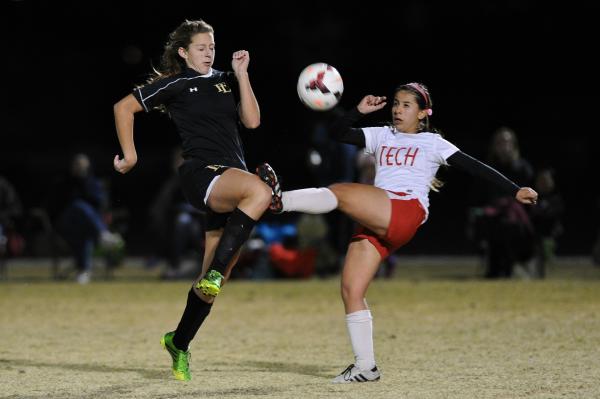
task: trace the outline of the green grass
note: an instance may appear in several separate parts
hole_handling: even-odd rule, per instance
[[[192,382],[185,383],[171,379],[169,355],[158,345],[162,333],[175,328],[185,303],[188,283],[158,283],[138,271],[121,271],[114,282],[99,281],[86,286],[40,280],[30,283],[13,271],[11,280],[0,284],[0,398],[151,398],[341,398],[599,398],[600,390],[600,270],[578,266],[552,270],[546,281],[484,281],[472,278],[470,266],[434,269],[414,265],[400,267],[397,279],[374,281],[367,296],[374,316],[376,358],[384,376],[378,383],[337,386],[328,381],[353,360],[346,332],[338,279],[276,282],[233,281],[225,287],[206,323],[192,342]]]

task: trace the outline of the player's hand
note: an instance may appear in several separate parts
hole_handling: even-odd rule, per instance
[[[113,162],[114,168],[114,169],[120,173],[124,174],[131,170],[135,165],[137,162],[137,158],[127,158],[125,157],[121,159],[118,154],[116,155]]]
[[[240,50],[233,53],[232,58],[232,67],[233,71],[237,74],[246,72],[249,64],[250,58],[249,52],[245,50]]]
[[[357,107],[358,111],[363,114],[367,114],[381,109],[386,105],[386,96],[380,96],[366,95],[360,102]]]
[[[516,195],[516,199],[520,202],[524,204],[537,204],[538,194],[534,189],[527,187],[523,187],[521,188],[520,188]]]

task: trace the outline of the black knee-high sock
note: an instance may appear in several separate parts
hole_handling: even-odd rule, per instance
[[[218,271],[224,275],[227,266],[235,254],[248,239],[252,230],[256,222],[237,207],[232,213],[224,229],[224,231],[216,248],[214,257],[209,269]]]
[[[186,306],[184,312],[175,332],[173,339],[173,343],[178,349],[186,351],[188,350],[189,344],[196,334],[205,319],[211,310],[212,303],[208,303],[199,298],[192,287],[189,292]]]

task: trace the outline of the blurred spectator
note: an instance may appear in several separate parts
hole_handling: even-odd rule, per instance
[[[322,215],[301,214],[297,223],[274,223],[260,222],[255,229],[256,237],[248,242],[242,254],[240,262],[245,258],[251,262],[252,272],[245,275],[255,278],[307,278],[313,276],[316,272],[320,277],[337,272],[337,255],[326,239],[328,231],[328,226]]]
[[[167,258],[167,268],[160,276],[164,279],[173,279],[188,278],[201,273],[204,242],[203,215],[190,204],[185,198],[182,191],[179,177],[177,171],[183,161],[181,149],[177,148],[173,151],[171,175],[161,186],[158,193],[150,206],[149,212],[150,220],[149,230],[154,243],[153,248],[157,251],[156,255]],[[189,249],[193,251],[191,266],[185,269],[183,261]]]
[[[369,154],[363,151],[358,151],[356,158],[356,164],[358,172],[357,182],[359,183],[373,185],[375,180],[376,168],[376,160],[374,154]]]
[[[296,225],[292,223],[273,223],[261,222],[257,224],[255,231],[257,238],[263,242],[262,246],[254,245],[250,247],[250,240],[244,252],[252,251],[256,261],[251,265],[255,268],[258,263],[258,275],[254,274],[252,275],[261,278],[267,277],[282,278],[286,278],[309,277],[314,271],[315,266],[314,256],[308,257],[298,248],[298,231]],[[269,273],[264,273],[264,256],[257,256],[256,248],[260,248],[261,252],[267,255],[266,258],[269,268]]]
[[[279,278],[307,278],[313,276],[315,269],[315,263],[317,252],[315,248],[298,248],[298,236],[285,236],[282,242],[275,242],[269,248],[269,255],[275,272],[275,276]]]
[[[314,260],[314,272],[320,277],[326,277],[338,273],[338,267],[339,257],[335,250],[330,244],[327,238],[329,232],[329,228],[324,215],[301,214],[297,223],[298,245],[299,250],[309,252],[314,251],[316,256]]]
[[[507,177],[512,180],[517,184],[521,183],[526,184],[532,184],[534,175],[533,169],[528,161],[521,156],[518,140],[515,132],[511,129],[507,127],[502,127],[497,129],[492,138],[489,156],[489,165],[496,168]],[[490,185],[485,186],[485,192],[489,201],[504,197],[506,195],[495,185]]]
[[[20,254],[23,250],[24,242],[16,227],[18,219],[22,214],[22,207],[20,199],[14,186],[4,177],[0,176],[0,262],[3,262],[4,258],[8,256],[15,256]]]
[[[101,249],[109,252],[123,247],[123,241],[119,234],[113,233],[109,230],[103,218],[103,212],[107,209],[108,195],[101,183],[93,174],[90,160],[88,156],[80,153],[74,156],[71,162],[69,174],[53,188],[49,204],[49,211],[57,233],[64,239],[72,251],[77,275],[76,279],[79,284],[87,284],[91,279],[93,252],[97,244]]]
[[[531,215],[533,224],[535,228],[535,256],[532,262],[532,266],[530,271],[531,277],[541,278],[545,277],[545,267],[547,262],[552,259],[555,253],[557,237],[562,234],[563,228],[560,219],[564,211],[564,202],[556,187],[553,171],[547,168],[539,171],[536,175],[534,188],[540,196],[536,207],[531,207]]]
[[[599,267],[600,267],[600,231],[599,231],[595,241],[592,248],[592,258],[593,264]],[[599,210],[600,208],[600,199],[597,203],[597,206]],[[597,225],[600,224],[597,220]]]
[[[472,209],[470,217],[469,235],[476,241],[485,258],[485,278],[503,278],[512,276],[515,264],[527,262],[532,257],[534,249],[534,228],[525,207],[512,197],[503,193],[498,186],[483,181],[477,183],[476,191],[478,198],[477,202],[483,205]],[[521,187],[531,185],[533,181],[533,170],[528,161],[521,157],[517,137],[513,130],[503,126],[494,133],[491,143],[488,164]]]
[[[331,140],[329,129],[331,119],[339,115],[340,110],[335,109],[329,113],[324,114],[321,119],[316,122],[312,128],[311,139],[312,148],[308,151],[307,162],[316,185],[323,188],[335,182],[353,182],[356,177],[356,156],[359,151],[356,146]],[[336,211],[323,216],[328,221],[328,239],[339,255],[345,253],[348,242],[352,234],[354,223],[347,215]]]

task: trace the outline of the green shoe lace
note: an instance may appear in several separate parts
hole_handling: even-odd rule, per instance
[[[219,293],[223,278],[223,275],[219,272],[215,270],[211,270],[197,283],[196,288],[201,290],[202,293],[208,296],[216,297]]]
[[[191,359],[191,353],[189,351],[183,351],[175,347],[173,343],[174,332],[168,332],[161,339],[161,345],[167,350],[171,357],[173,362],[172,367],[172,372],[176,379],[184,381],[188,381],[191,380],[191,375],[189,369],[189,362]]]

